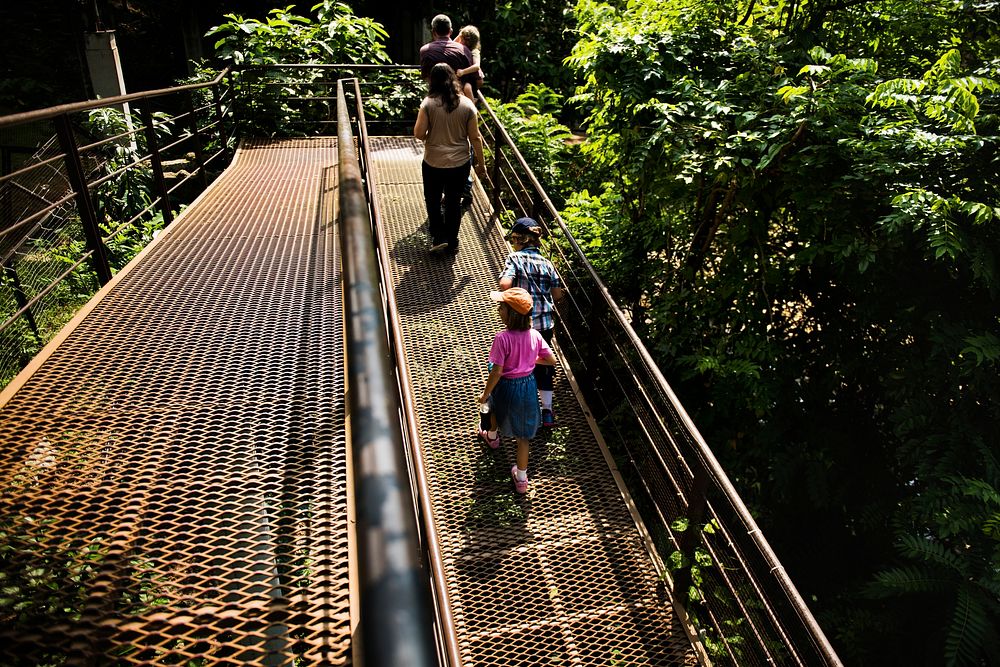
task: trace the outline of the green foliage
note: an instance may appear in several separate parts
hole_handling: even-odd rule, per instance
[[[224,62],[248,68],[237,84],[237,94],[252,105],[247,116],[241,119],[245,132],[275,135],[301,134],[316,121],[331,118],[335,104],[328,100],[337,94],[324,70],[306,68],[256,69],[252,66],[321,64],[388,63],[384,45],[388,36],[382,25],[368,18],[356,16],[348,5],[334,0],[324,0],[311,8],[316,18],[293,14],[294,5],[270,10],[264,20],[251,19],[238,14],[225,14],[227,21],[209,30],[206,36],[216,36],[216,55]],[[376,99],[371,102],[380,109],[396,108]]]
[[[138,132],[133,135],[103,144],[101,148],[102,171],[109,174],[121,171],[119,175],[105,182],[96,189],[93,196],[100,225],[105,233],[109,261],[115,269],[121,268],[149,243],[156,232],[163,228],[162,214],[152,209],[152,171],[148,162],[134,163],[147,152],[144,133]],[[138,117],[131,118],[131,129],[121,109],[103,108],[90,111],[83,127],[94,137],[114,137],[143,125]],[[162,112],[153,112],[153,117],[159,142],[163,144],[170,135],[169,116]],[[134,218],[138,218],[132,225],[123,225]],[[76,258],[66,257],[72,263]]]
[[[801,588],[810,597],[846,659],[875,664],[920,662],[929,654],[958,665],[987,661],[996,649],[996,613],[990,597],[1000,563],[995,537],[997,510],[987,490],[999,488],[1000,298],[997,251],[1000,246],[997,23],[970,3],[898,0],[881,3],[684,2],[637,0],[621,5],[581,0],[575,8],[580,38],[567,62],[583,82],[573,100],[587,109],[585,154],[591,173],[601,175],[567,197],[565,217],[749,502]],[[914,615],[911,595],[941,598]]]
[[[215,43],[216,55],[224,61],[237,65],[247,65],[319,63],[367,63],[388,62],[383,45],[388,36],[383,27],[371,19],[356,16],[347,4],[330,0],[325,0],[311,8],[317,18],[304,17],[293,13],[294,5],[270,10],[264,20],[249,19],[237,14],[225,14],[228,21],[210,29],[205,35],[219,37]]]
[[[575,21],[571,2],[564,0],[501,0],[487,10],[487,17],[481,26],[483,42],[483,66],[486,73],[486,85],[497,93],[501,100],[511,100],[529,89],[530,84],[543,83],[562,96],[571,95],[574,84],[572,73],[563,67],[562,62],[571,52],[574,36]]]
[[[521,153],[538,178],[545,184],[546,190],[550,195],[559,198],[576,184],[572,180],[574,150],[571,141],[573,136],[569,129],[556,119],[562,107],[562,97],[545,85],[529,84],[526,92],[519,95],[514,102],[502,104],[495,100],[490,100],[491,105]]]
[[[943,504],[936,523],[945,525],[936,538],[920,537],[905,533],[899,535],[897,545],[903,564],[878,572],[866,591],[868,596],[875,599],[891,598],[899,595],[925,597],[927,605],[950,611],[949,623],[944,626],[944,656],[947,665],[975,665],[995,662],[998,656],[1000,617],[1000,575],[994,570],[980,570],[977,559],[969,558],[967,553],[978,545],[962,544],[968,535],[975,535],[976,531],[966,531],[966,524],[974,513],[959,511],[964,503],[982,504],[995,513],[1000,506],[1000,493],[983,480],[947,479],[956,497]],[[991,533],[988,520],[980,528],[991,544],[983,545],[995,552],[1000,543]],[[960,536],[960,542],[948,544],[950,536]]]
[[[757,597],[755,593],[745,590],[743,600],[738,602],[726,590],[708,583],[711,579],[705,575],[709,570],[722,567],[714,561],[707,548],[700,544],[695,547],[690,557],[678,550],[672,551],[667,558],[667,566],[678,577],[682,574],[687,575],[689,583],[686,600],[683,601],[688,618],[698,630],[700,640],[710,656],[728,663],[730,652],[739,659],[744,657],[743,648],[746,641],[745,634],[748,630],[743,609]],[[719,525],[714,519],[694,527],[686,516],[673,521],[669,528],[678,535],[693,529],[701,531],[703,543],[707,543],[718,533]],[[721,626],[714,626],[710,621],[709,607],[717,619],[722,621]],[[780,647],[773,647],[774,653],[781,653]]]

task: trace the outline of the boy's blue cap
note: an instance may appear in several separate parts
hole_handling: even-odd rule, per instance
[[[538,222],[532,218],[528,217],[523,217],[516,220],[510,231],[510,234],[517,233],[540,236],[541,228]]]

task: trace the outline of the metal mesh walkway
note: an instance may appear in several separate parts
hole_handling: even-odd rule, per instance
[[[33,364],[30,377],[7,388],[0,403],[0,664],[344,664],[349,662],[350,630],[341,294],[334,207],[336,151],[334,139],[258,142],[242,147],[235,163],[193,206],[95,299]]]
[[[490,222],[482,191],[464,218],[457,257],[429,257],[420,168],[422,145],[409,138],[374,138],[372,144],[374,175],[390,250],[391,268],[411,372],[422,443],[458,637],[465,664],[478,666],[545,665],[689,665],[697,662],[689,641],[676,619],[651,557],[647,537],[637,528],[586,414],[562,370],[557,373],[555,406],[559,421],[555,428],[541,429],[532,444],[530,468],[532,490],[527,498],[515,495],[508,473],[514,457],[514,443],[506,440],[496,454],[476,441],[476,401],[484,384],[489,343],[501,324],[487,292],[494,287],[508,250],[498,230]]]

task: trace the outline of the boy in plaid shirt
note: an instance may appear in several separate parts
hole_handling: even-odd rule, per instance
[[[554,302],[562,299],[565,293],[561,280],[552,263],[539,252],[541,226],[532,218],[525,217],[516,220],[508,237],[514,250],[507,259],[505,267],[499,278],[500,289],[505,290],[514,287],[521,287],[530,293],[533,299],[532,325],[542,336],[547,344],[551,345],[554,328]],[[552,401],[555,366],[537,365],[534,370],[542,411],[542,426],[552,427],[555,423]]]

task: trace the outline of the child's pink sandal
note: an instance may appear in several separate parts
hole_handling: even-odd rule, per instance
[[[495,449],[499,448],[500,444],[500,439],[499,432],[496,438],[490,439],[487,430],[479,430],[479,437],[486,442],[486,443],[491,449]]]
[[[526,478],[522,481],[517,478],[517,465],[515,464],[511,470],[511,475],[514,482],[515,488],[519,494],[523,494],[527,492],[529,484],[529,480]]]

